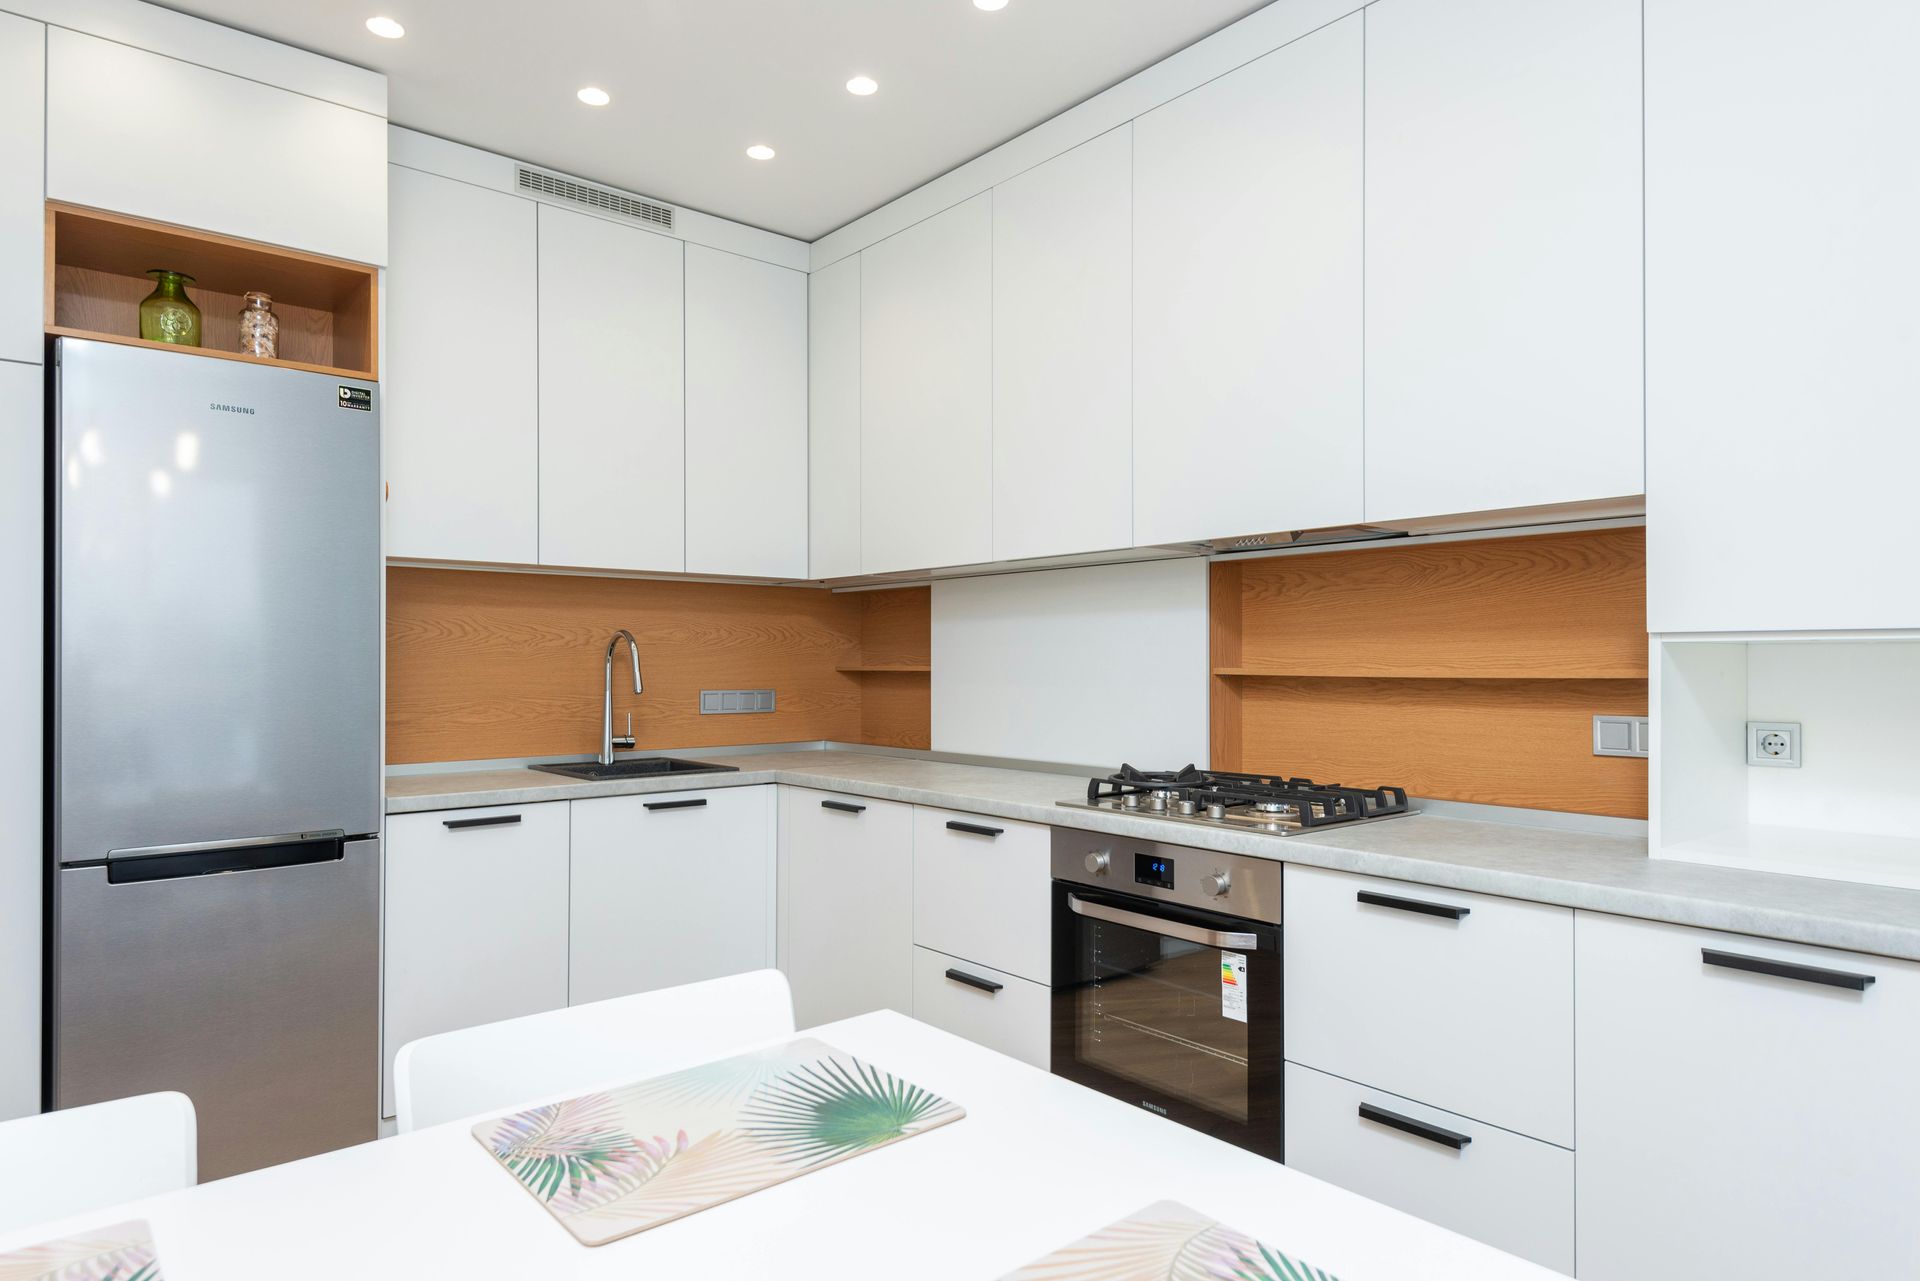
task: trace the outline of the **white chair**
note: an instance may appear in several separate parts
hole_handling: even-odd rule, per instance
[[[159,1092],[0,1122],[0,1232],[195,1185],[197,1176],[196,1117],[191,1099],[179,1092]]]
[[[791,1035],[795,1029],[790,989],[784,973],[770,969],[555,1010],[426,1037],[401,1047],[394,1065],[397,1131],[405,1132],[602,1084],[640,1080],[670,1068],[711,1061],[753,1044]]]

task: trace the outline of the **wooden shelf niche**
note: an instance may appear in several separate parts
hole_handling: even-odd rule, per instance
[[[292,368],[369,381],[377,380],[377,268],[55,202],[46,207],[45,325],[47,333],[196,355]],[[138,305],[155,287],[148,269],[176,270],[195,277],[187,292],[202,314],[202,346],[195,348],[145,341],[139,335]],[[267,292],[280,323],[279,359],[266,360],[239,353],[238,318],[247,291]]]
[[[857,677],[862,688],[861,742],[873,745],[928,749],[931,743],[931,670],[930,587],[873,590],[849,594],[860,602],[860,654],[838,668],[840,672]]]
[[[1291,774],[1356,786],[1399,784],[1422,797],[1629,817],[1647,816],[1647,768],[1645,760],[1592,756],[1591,717],[1595,714],[1646,715],[1648,704],[1643,529],[1631,528],[1364,549],[1219,562],[1211,568],[1211,744],[1215,768]]]

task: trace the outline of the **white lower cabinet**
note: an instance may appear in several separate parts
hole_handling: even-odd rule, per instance
[[[1691,1281],[1708,1277],[1914,1277],[1920,1271],[1920,1095],[1913,1066],[1920,1060],[1920,964],[1581,912],[1576,921],[1578,1076],[1579,1275],[1585,1281]]]
[[[383,1115],[394,1115],[392,1061],[401,1046],[420,1037],[564,1007],[568,1000],[568,804],[549,803],[390,816],[386,828],[383,1057]]]
[[[913,1017],[1044,1070],[1050,1067],[1050,987],[1012,974],[922,947],[913,948]]]
[[[1285,1070],[1286,1161],[1290,1167],[1557,1270],[1572,1274],[1575,1260],[1575,1155],[1568,1150],[1290,1063]],[[1709,1269],[1690,1274],[1697,1277],[1722,1274]]]
[[[912,1013],[914,1000],[912,967],[913,809],[910,805],[783,786],[781,793],[779,856],[779,963],[792,988],[796,1025],[804,1028],[880,1009]]]
[[[916,806],[913,851],[913,943],[995,968],[1040,984],[1051,982],[1051,833],[1047,826]]]
[[[570,1001],[578,1004],[765,968],[773,963],[774,787],[760,786],[572,800],[571,923],[568,944]]]

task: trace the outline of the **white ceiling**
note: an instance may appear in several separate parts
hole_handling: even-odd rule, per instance
[[[1011,0],[1001,12],[982,12],[966,0],[418,0],[170,0],[167,6],[387,73],[392,122],[810,241],[998,144],[1255,9],[1267,0]],[[374,14],[391,15],[407,28],[401,41],[376,38],[363,25]],[[608,90],[613,105],[596,109],[579,104],[574,92],[588,83]],[[862,72],[880,81],[877,95],[857,99],[842,86]],[[743,153],[754,142],[776,147],[776,159],[757,163]]]

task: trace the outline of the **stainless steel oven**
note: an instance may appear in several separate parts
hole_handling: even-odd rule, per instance
[[[1053,890],[1051,1059],[1054,1073],[1275,1160],[1283,1159],[1281,933],[1281,866],[1280,862],[1055,827],[1052,839]]]

